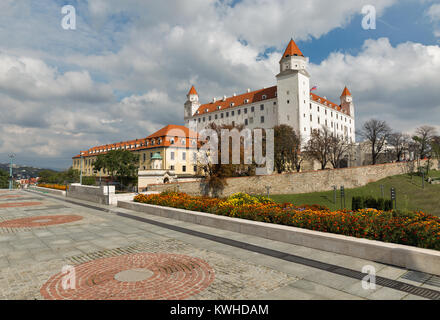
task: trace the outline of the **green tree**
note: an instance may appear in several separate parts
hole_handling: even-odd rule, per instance
[[[4,188],[8,188],[9,186],[9,176],[8,172],[4,171],[5,170],[0,169],[0,189]]]
[[[94,170],[99,171],[103,169],[111,176],[112,180],[117,180],[122,184],[126,184],[134,181],[137,176],[138,167],[139,163],[139,156],[127,150],[112,150],[105,154],[99,155],[98,156],[94,164]]]
[[[301,146],[301,137],[295,131],[291,126],[285,125],[281,125],[274,127],[274,163],[275,169],[278,173],[287,172],[294,170],[299,171],[301,167],[302,160],[300,156]]]
[[[78,170],[73,169],[71,166],[67,171],[63,172],[63,180],[67,183],[78,183],[80,180],[80,171]]]

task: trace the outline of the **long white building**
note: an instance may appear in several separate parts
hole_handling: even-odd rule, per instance
[[[199,132],[213,122],[220,124],[243,124],[250,129],[259,128],[272,128],[277,125],[284,124],[291,126],[302,136],[303,140],[307,142],[313,130],[326,127],[337,136],[346,138],[350,142],[355,142],[355,113],[352,95],[346,86],[340,98],[340,104],[334,103],[311,92],[310,85],[310,75],[307,70],[308,60],[302,53],[295,42],[291,40],[286,49],[280,62],[280,73],[275,77],[278,85],[254,91],[248,89],[246,93],[220,98],[213,98],[210,103],[200,104],[199,96],[194,86],[189,91],[184,108],[185,126]]]

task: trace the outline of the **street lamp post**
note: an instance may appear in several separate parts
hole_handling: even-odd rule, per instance
[[[10,175],[9,186],[9,190],[12,190],[13,186],[13,177],[12,170],[13,164],[13,160],[15,157],[14,153],[9,155],[10,159]]]

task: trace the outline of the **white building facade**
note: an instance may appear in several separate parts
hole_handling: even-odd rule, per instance
[[[213,98],[211,102],[204,104],[200,103],[198,94],[194,86],[189,91],[184,108],[185,126],[197,132],[206,128],[213,122],[219,125],[242,125],[250,129],[261,128],[268,129],[283,124],[291,126],[302,136],[304,144],[308,141],[313,130],[326,128],[335,135],[353,143],[355,142],[355,112],[352,95],[346,87],[340,98],[340,104],[333,103],[325,97],[321,97],[311,92],[310,85],[310,76],[307,70],[308,62],[293,40],[291,40],[284,53],[280,63],[280,73],[276,75],[277,85],[275,86],[254,91],[248,89],[246,93],[229,97]]]

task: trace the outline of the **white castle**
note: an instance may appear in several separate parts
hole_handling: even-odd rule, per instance
[[[321,129],[325,127],[336,136],[343,138],[350,142],[355,142],[355,119],[353,99],[346,86],[340,98],[340,104],[336,104],[311,92],[310,85],[310,76],[307,70],[308,60],[302,53],[292,38],[280,61],[280,73],[276,75],[277,85],[275,86],[254,91],[248,89],[246,93],[229,97],[224,96],[219,99],[215,98],[210,102],[202,105],[199,101],[199,96],[193,85],[187,96],[187,100],[184,106],[184,112],[185,126],[199,133],[213,122],[219,125],[237,125],[242,124],[248,129],[260,128],[269,129],[282,124],[292,126],[296,132],[300,134],[305,144],[309,139],[313,129]]]

